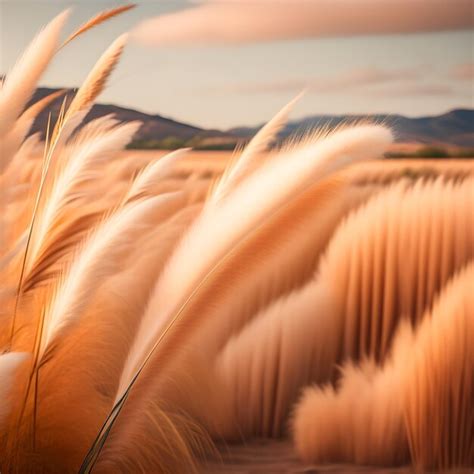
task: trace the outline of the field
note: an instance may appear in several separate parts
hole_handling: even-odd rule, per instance
[[[42,73],[60,46],[57,40],[68,13],[64,11],[41,32],[5,80],[0,91],[0,205],[0,349],[0,471],[7,474],[108,473],[355,472],[466,472],[474,463],[474,292],[474,218],[473,207],[474,168],[472,160],[384,160],[395,133],[385,125],[366,123],[310,132],[278,148],[272,146],[295,101],[283,107],[245,146],[234,153],[177,150],[170,153],[123,151],[140,127],[140,122],[121,122],[109,115],[82,122],[121,56],[127,36],[121,36],[109,46],[41,142],[39,135],[27,135],[33,119],[53,98],[49,96],[24,109]],[[131,7],[123,7],[93,19],[74,38],[102,20]]]
[[[461,173],[465,172],[469,174],[472,172],[473,160],[468,158],[454,158],[447,159],[418,159],[414,158],[394,159],[389,159],[353,166],[350,171],[356,175],[359,167],[361,178],[364,173],[368,173],[372,176],[385,174],[396,173],[403,173],[404,170],[425,170],[428,174],[432,169],[434,173],[451,168]],[[176,168],[180,172],[184,175],[189,175],[195,173],[203,175],[220,175],[226,167],[234,154],[232,151],[199,151],[189,150],[181,159]],[[117,154],[117,159],[123,162],[129,163],[131,167],[141,168],[152,160],[163,156],[169,152],[165,151],[149,151],[125,150]]]
[[[442,181],[461,184],[472,182],[474,167],[471,160],[378,160],[358,163],[341,170],[330,179],[342,180],[345,190],[343,194],[348,194],[352,202],[336,208],[337,219],[319,211],[315,215],[321,214],[327,222],[321,222],[322,230],[329,225],[334,230],[334,224],[351,208],[363,207],[363,203],[385,190],[418,187],[424,182],[425,192],[429,192],[431,183]],[[257,429],[241,443],[236,443],[231,435],[229,443],[217,442],[216,447],[220,454],[210,456],[208,461],[202,461],[204,472],[241,473],[252,472],[256,474],[266,472],[282,473],[325,472],[345,473],[349,472],[386,473],[397,473],[414,472],[411,467],[368,467],[363,464],[371,464],[370,458],[366,458],[366,462],[356,464],[348,462],[350,458],[344,463],[314,463],[300,459],[288,433],[282,439],[280,434],[277,439],[259,438],[266,433]],[[202,205],[212,192],[212,188],[232,161],[233,154],[226,152],[199,152],[187,151],[175,160],[173,164],[159,180],[147,189],[147,193],[156,194],[184,191],[188,197],[184,202],[173,204],[173,209],[166,212],[169,223],[173,222],[172,214],[181,215],[185,218],[184,225],[176,227],[173,233],[188,226],[189,218],[196,214]],[[113,206],[113,202],[118,200],[130,183],[139,178],[143,170],[151,169],[153,163],[159,163],[164,157],[164,152],[132,151],[128,150],[112,154],[103,173],[94,177],[91,188],[87,181],[82,186],[81,196],[90,192],[99,200],[94,207],[101,201],[108,206]],[[17,186],[21,193],[12,198],[16,200],[28,194],[27,183],[38,174],[43,158],[37,148],[22,166]],[[147,257],[137,266],[133,265],[130,276],[146,270],[147,259],[151,259],[161,266],[165,263],[158,254],[151,253],[150,241],[145,236],[132,254],[130,263],[142,256]],[[310,226],[306,228],[316,245],[324,247],[327,236],[321,242],[316,237],[319,225]],[[361,240],[368,239],[374,223],[368,216],[367,229],[360,229]],[[67,261],[67,255],[59,254],[59,261],[56,256],[52,262],[53,268],[61,261]],[[318,192],[309,194],[310,202],[317,206]],[[193,409],[208,411],[207,404],[202,405],[200,401]],[[396,204],[387,201],[387,213],[396,209]],[[467,240],[466,255],[470,255],[473,243]],[[274,159],[271,155],[261,155],[260,160],[267,161]],[[71,220],[71,227],[76,219],[73,215],[66,218]],[[7,300],[11,311],[13,301],[6,296]],[[186,390],[193,390],[197,388],[186,384]],[[406,199],[404,191],[398,196],[402,200]],[[310,247],[305,247],[301,256],[308,252]],[[212,231],[206,237],[211,238],[210,245],[212,246]],[[259,330],[255,329],[255,337],[259,338]],[[417,271],[429,272],[420,266]],[[54,386],[59,382],[50,382],[48,386]],[[43,411],[49,412],[43,401]],[[466,257],[462,257],[458,262],[463,262]],[[20,347],[26,343],[19,341]],[[246,291],[255,291],[249,287]],[[298,212],[298,207],[291,212]],[[119,314],[125,315],[120,309]],[[27,289],[31,283],[26,283]],[[61,362],[60,368],[66,362]],[[99,186],[94,185],[95,180]],[[138,294],[143,294],[143,289]]]

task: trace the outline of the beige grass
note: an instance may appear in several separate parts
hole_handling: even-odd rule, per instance
[[[459,289],[444,289],[447,281],[473,257],[472,165],[456,161],[429,163],[413,162],[365,163],[382,156],[391,141],[391,131],[380,125],[362,124],[332,132],[311,133],[283,148],[264,153],[285,121],[292,104],[285,106],[229,165],[226,154],[185,151],[171,154],[119,151],[132,137],[138,124],[119,124],[111,117],[102,117],[83,126],[81,122],[120,58],[127,36],[119,37],[101,56],[57,124],[50,124],[45,150],[36,135],[25,139],[32,119],[45,102],[23,110],[44,70],[58,49],[60,31],[68,13],[63,13],[42,31],[0,89],[0,136],[4,153],[0,167],[0,278],[0,470],[5,473],[142,472],[195,472],[202,457],[213,457],[213,441],[248,441],[252,436],[283,437],[300,392],[307,384],[336,382],[339,364],[347,363],[339,392],[329,388],[310,393],[297,410],[311,410],[324,420],[326,438],[317,437],[308,418],[295,438],[303,457],[342,458],[365,462],[396,464],[404,460],[423,467],[445,468],[467,463],[472,457],[472,441],[466,431],[472,418],[471,381],[464,372],[472,367],[472,355],[465,338],[471,330],[469,311],[459,303]],[[417,324],[440,294],[448,302],[433,310],[431,322],[423,322],[413,341],[414,359],[410,370],[401,369],[401,343],[391,344],[404,315]],[[357,434],[357,443],[345,442],[335,449],[333,436],[342,426]],[[459,325],[448,326],[445,314],[458,313],[466,309]],[[354,391],[360,392],[355,413],[345,409]],[[431,341],[445,342],[455,349],[442,353]],[[381,424],[366,424],[363,417],[373,415]],[[406,385],[392,386],[401,372]],[[85,24],[92,25],[110,15],[106,13]],[[430,438],[429,420],[436,428]],[[405,387],[401,399],[393,396]]]
[[[363,464],[394,465],[407,463],[410,458],[419,470],[445,470],[472,466],[474,460],[473,437],[472,430],[474,415],[472,404],[473,390],[474,357],[469,342],[474,334],[473,297],[470,287],[474,277],[474,265],[472,262],[448,283],[431,310],[427,311],[414,335],[409,323],[405,323],[399,333],[390,359],[380,368],[372,361],[366,361],[359,367],[348,364],[342,371],[342,378],[337,389],[328,386],[321,388],[309,388],[305,392],[295,411],[293,426],[296,448],[306,462],[353,462]]]

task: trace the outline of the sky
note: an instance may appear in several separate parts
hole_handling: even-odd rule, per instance
[[[458,0],[207,0],[203,2],[149,0],[140,2],[136,8],[94,29],[70,44],[58,54],[42,80],[41,85],[59,87],[77,87],[101,53],[122,32],[133,31],[123,57],[106,90],[98,100],[162,115],[203,127],[224,129],[241,125],[255,125],[264,122],[303,89],[307,92],[295,109],[292,118],[323,114],[399,113],[409,116],[436,115],[454,108],[474,107],[473,81],[474,75],[472,1]],[[38,0],[0,0],[0,73],[6,73],[37,31],[64,8],[73,7],[64,37],[98,11],[121,4],[103,0],[88,1]]]

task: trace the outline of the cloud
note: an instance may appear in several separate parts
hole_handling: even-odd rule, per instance
[[[384,97],[395,96],[400,98],[405,97],[445,96],[450,96],[455,94],[455,90],[449,85],[443,84],[419,83],[421,84],[396,84],[370,91],[370,95],[378,97]]]
[[[361,68],[338,74],[325,77],[309,78],[297,78],[268,82],[261,82],[232,84],[221,89],[225,92],[253,93],[296,92],[303,89],[308,89],[309,92],[318,93],[338,93],[363,88],[401,81],[412,81],[422,77],[422,72],[418,69],[409,69],[387,70],[376,68]]]
[[[368,35],[463,29],[473,26],[472,0],[251,0],[209,0],[188,9],[150,19],[140,23],[133,33],[134,39],[142,44],[157,45],[180,45],[242,43],[338,36]]]
[[[474,79],[474,63],[464,63],[466,64],[461,64],[456,66],[452,71],[452,72],[451,76],[456,79],[458,80],[467,81],[473,81]]]

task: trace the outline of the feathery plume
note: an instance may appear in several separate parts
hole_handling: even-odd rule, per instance
[[[82,25],[63,42],[60,49],[64,48],[70,42],[90,29],[120,14],[130,10],[136,7],[136,4],[129,4],[103,11],[99,13],[89,20]]]
[[[114,214],[97,228],[85,244],[69,269],[46,312],[44,327],[44,336],[41,341],[38,357],[40,359],[62,329],[75,321],[89,300],[92,293],[96,287],[96,283],[104,275],[109,274],[116,264],[114,257],[128,245],[130,245],[130,236],[144,225],[145,218],[159,206],[167,203],[169,199],[173,198],[175,194],[167,194],[132,203]],[[107,260],[102,259],[107,254]]]
[[[48,246],[54,246],[54,226],[58,219],[63,216],[69,205],[80,197],[80,193],[73,190],[80,185],[97,177],[98,173],[97,166],[108,158],[112,152],[122,149],[130,140],[141,124],[137,122],[133,122],[113,127],[117,123],[112,120],[104,121],[99,119],[90,123],[77,137],[72,145],[69,157],[51,185],[51,189],[45,197],[45,204],[38,217],[38,223],[30,243],[30,249],[27,268],[27,278],[34,278],[30,273],[40,256],[48,250],[43,248],[47,240],[53,240]]]
[[[150,162],[138,175],[130,187],[124,199],[124,202],[128,202],[133,199],[141,198],[149,192],[149,190],[155,183],[160,181],[173,166],[177,159],[181,158],[185,153],[189,151],[189,148],[185,148],[170,153],[153,162]]]
[[[211,210],[205,209],[177,248],[156,288],[152,299],[142,321],[121,377],[114,408],[102,428],[83,465],[83,472],[87,472],[96,461],[101,449],[135,382],[148,361],[154,354],[156,347],[160,349],[160,363],[165,366],[172,352],[181,348],[184,339],[189,336],[188,326],[190,317],[188,305],[202,288],[206,287],[207,280],[226,259],[239,241],[248,238],[248,232],[260,226],[263,217],[270,216],[291,196],[309,187],[312,183],[354,160],[368,158],[367,149],[371,150],[369,157],[380,156],[391,139],[391,133],[382,126],[365,126],[342,131],[315,144],[308,145],[299,150],[299,159],[290,160],[287,154],[267,163],[239,186],[229,198]],[[185,260],[188,268],[190,260],[197,264],[184,282],[180,271],[180,290],[178,294],[169,284],[174,280],[173,275]],[[164,302],[161,296],[165,287],[167,306],[158,322],[156,316],[157,306],[156,301]],[[257,194],[261,197],[260,206],[256,207],[248,199],[254,200]],[[212,250],[206,244],[209,233],[214,235]],[[233,226],[225,225],[226,216],[232,216]],[[200,261],[191,258],[197,248],[200,253]],[[199,318],[193,317],[193,325],[198,324]],[[214,226],[219,221],[219,230]]]
[[[56,52],[59,37],[61,30],[70,12],[66,10],[54,18],[36,37],[31,43],[20,59],[8,75],[0,91],[0,137],[2,137],[20,114],[33,92],[37,82]]]
[[[120,393],[124,393],[134,374],[141,366],[156,345],[157,337],[161,333],[159,341],[174,323],[217,266],[241,239],[248,238],[249,232],[253,231],[294,193],[300,193],[312,183],[354,160],[380,156],[391,139],[391,133],[382,126],[362,126],[351,129],[344,130],[313,144],[308,145],[292,155],[292,159],[286,154],[271,161],[253,174],[236,189],[229,199],[214,208],[205,209],[185,236],[168,263],[167,268],[158,282],[144,317],[128,362],[125,368]],[[187,268],[192,260],[194,269],[183,277],[182,271],[183,265]],[[212,247],[209,244],[209,235],[213,235]],[[260,206],[253,205],[257,198]],[[196,251],[199,252],[199,259],[195,259]],[[372,150],[367,156],[367,149]],[[155,317],[158,311],[160,318]],[[178,280],[180,285],[176,286]]]
[[[214,189],[208,201],[212,203],[221,199],[246,176],[248,176],[261,162],[259,155],[265,152],[286,124],[288,116],[296,102],[302,97],[301,93],[281,109],[270,121],[265,124],[249,142],[235,162],[230,165],[224,172]]]
[[[65,121],[76,113],[91,105],[104,88],[109,77],[119,60],[125,46],[128,35],[123,33],[112,43],[102,55],[88,75],[71,102],[65,116]]]

